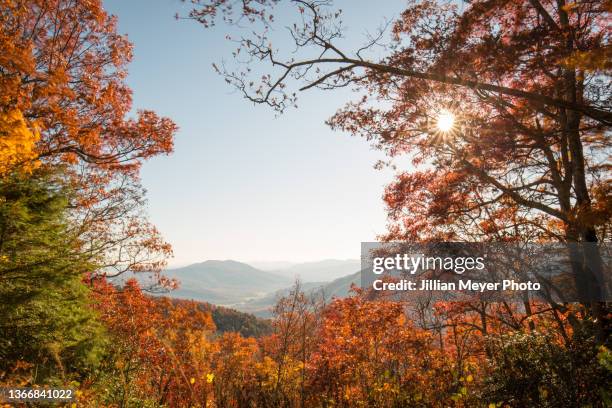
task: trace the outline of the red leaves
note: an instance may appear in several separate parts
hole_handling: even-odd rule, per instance
[[[131,399],[150,398],[170,406],[205,406],[211,403],[221,406],[246,406],[249,401],[262,401],[276,406],[280,400],[297,407],[302,400],[306,406],[317,406],[325,402],[348,406],[398,406],[407,402],[425,406],[452,405],[459,392],[461,401],[454,406],[474,406],[479,395],[468,393],[468,387],[480,386],[487,373],[486,354],[489,340],[529,327],[549,332],[552,339],[563,340],[550,325],[568,326],[562,314],[553,318],[548,305],[532,302],[525,309],[515,304],[476,302],[442,302],[414,307],[400,301],[380,299],[370,300],[366,291],[356,290],[351,297],[333,300],[325,306],[312,303],[303,293],[295,291],[276,305],[275,333],[262,339],[245,339],[235,332],[211,337],[214,326],[209,313],[203,313],[196,303],[144,296],[135,281],[128,281],[120,291],[101,280],[94,285],[99,313],[112,336],[112,381],[126,391]]]
[[[210,313],[202,311],[195,302],[174,302],[166,298],[155,299],[142,293],[138,284],[134,279],[128,280],[120,290],[100,279],[94,282],[95,306],[103,322],[112,336],[111,346],[112,354],[111,367],[106,369],[117,371],[116,381],[120,381],[132,396],[139,398],[155,398],[172,406],[182,406],[187,403],[205,405],[206,392],[210,392],[210,383],[205,380],[211,372],[211,359],[213,348],[208,336],[216,329]]]
[[[448,171],[435,173],[431,171],[406,173],[398,175],[395,182],[386,187],[384,197],[391,223],[390,233],[384,238],[389,240],[418,239],[424,239],[435,236],[453,239],[451,223],[469,207],[470,198],[472,194],[470,179],[465,173],[447,170]]]

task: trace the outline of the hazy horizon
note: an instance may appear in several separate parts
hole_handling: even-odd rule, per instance
[[[176,264],[169,265],[166,269],[177,269],[196,264],[212,261],[224,262],[227,261],[232,261],[246,264],[262,270],[275,270],[270,266],[261,266],[267,264],[271,265],[275,264],[282,265],[279,269],[290,268],[297,265],[312,264],[326,262],[331,262],[335,261],[340,262],[344,262],[359,261],[359,256],[346,258],[336,258],[316,259],[301,261],[275,260],[244,260],[237,258],[216,259],[212,258],[208,259],[204,259],[199,261]]]

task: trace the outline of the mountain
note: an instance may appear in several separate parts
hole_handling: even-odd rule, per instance
[[[154,296],[167,296],[178,302],[193,300],[199,303],[199,307],[210,312],[219,332],[230,331],[237,331],[246,336],[257,336],[267,333],[271,330],[268,322],[260,320],[271,316],[270,310],[280,297],[289,295],[297,274],[300,278],[302,291],[309,294],[323,294],[327,302],[335,297],[348,297],[351,284],[360,285],[360,272],[353,272],[360,269],[359,260],[328,260],[294,265],[282,271],[270,272],[259,269],[245,263],[229,260],[211,260],[184,267],[166,270],[162,275],[179,281],[179,288],[172,291],[149,291]],[[155,288],[151,275],[144,273],[130,274],[125,274],[111,280],[120,285],[128,279],[135,277],[144,288]],[[345,275],[329,281],[304,282],[304,276],[329,278],[341,273]]]
[[[337,259],[329,259],[320,261],[295,264],[282,267],[278,267],[281,263],[274,268],[262,268],[279,275],[285,276],[294,279],[298,278],[303,282],[330,282],[334,280],[348,275],[356,271],[361,269],[360,260],[356,259],[339,260]],[[275,262],[268,265],[261,263],[266,266],[275,267]]]
[[[244,263],[228,260],[222,261],[210,260],[180,268],[167,270],[163,274],[169,278],[177,279],[180,283],[179,288],[169,294],[172,298],[191,299],[227,306],[253,298],[257,298],[269,293],[290,285],[292,280],[288,277],[260,270]]]
[[[352,285],[360,286],[361,282],[361,271],[339,278],[327,284],[323,288],[323,293],[328,300],[335,297],[338,298],[348,297],[350,293],[350,289]]]
[[[311,295],[324,296],[325,301],[329,301],[333,298],[341,298],[349,296],[352,283],[359,286],[360,282],[361,272],[357,272],[346,276],[336,279],[331,282],[308,282],[300,283],[301,289],[304,292]],[[251,299],[241,303],[237,303],[232,306],[240,311],[252,314],[261,318],[269,318],[271,315],[271,309],[279,298],[286,296],[290,293],[292,287],[287,287],[256,299]]]
[[[352,283],[359,284],[359,276],[360,262],[356,260],[328,260],[298,264],[294,264],[284,270],[264,271],[245,263],[229,260],[210,260],[179,268],[169,269],[163,272],[166,277],[179,280],[179,288],[170,292],[162,291],[158,293],[151,291],[156,296],[166,296],[176,299],[193,300],[231,308],[261,317],[269,317],[271,308],[279,298],[288,294],[296,278],[300,279],[302,291],[323,294],[327,300],[336,297],[347,297]],[[136,274],[129,276],[123,275],[115,281],[119,284],[131,277],[136,277],[143,287],[155,287],[148,274]]]

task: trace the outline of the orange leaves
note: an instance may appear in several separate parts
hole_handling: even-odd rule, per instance
[[[172,152],[173,146],[173,138],[178,128],[169,118],[160,118],[155,112],[147,110],[140,110],[136,121],[132,120],[126,121],[122,131],[123,138],[117,142],[139,146],[138,158],[145,159],[160,154],[167,154]]]
[[[100,264],[114,266],[117,273],[127,270],[160,270],[171,249],[141,214],[144,192],[138,185],[141,162],[156,155],[171,153],[177,127],[171,120],[148,110],[140,110],[132,118],[132,92],[125,82],[128,64],[132,56],[132,47],[126,37],[117,34],[117,20],[104,11],[101,1],[67,2],[60,0],[0,0],[0,81],[0,134],[0,174],[17,164],[26,169],[36,163],[34,159],[53,167],[62,167],[75,192],[73,217],[81,224],[83,248]],[[35,120],[38,132],[32,129]]]
[[[319,339],[316,350],[310,363],[314,383],[323,389],[342,389],[344,396],[349,398],[353,404],[365,403],[372,398],[381,406],[391,406],[401,387],[403,393],[419,390],[423,393],[428,393],[424,387],[428,373],[426,367],[433,368],[431,357],[433,337],[428,333],[413,326],[405,314],[403,305],[399,302],[387,301],[366,301],[363,296],[358,295],[347,299],[335,300],[325,310],[318,335]]]
[[[552,334],[558,321],[566,325],[564,316],[551,317],[545,304],[533,302],[529,305],[530,315],[516,305],[457,302],[439,302],[421,311],[423,315],[399,301],[371,301],[365,292],[356,291],[352,297],[334,300],[325,306],[314,307],[303,293],[296,291],[280,301],[276,308],[275,334],[260,339],[244,338],[235,332],[211,336],[214,326],[209,313],[202,312],[197,303],[173,300],[166,298],[154,299],[143,294],[135,281],[128,281],[121,291],[99,280],[95,283],[100,313],[113,337],[113,381],[123,381],[134,397],[146,395],[169,406],[246,406],[252,401],[264,402],[269,406],[316,406],[331,404],[346,406],[478,406],[480,389],[487,376],[487,342],[532,324],[538,329]]]
[[[6,13],[0,24],[1,48],[15,51],[9,55],[10,61],[1,64],[3,68],[0,84],[13,77],[22,77],[13,89],[2,89],[7,98],[6,105],[22,108],[27,118],[38,118],[41,126],[41,138],[39,149],[44,157],[60,155],[68,148],[77,153],[83,153],[91,141],[82,135],[99,128],[101,123],[108,123],[111,117],[122,117],[130,108],[119,93],[112,98],[101,98],[99,90],[117,82],[119,72],[123,71],[127,56],[117,60],[114,66],[108,63],[110,49],[122,41],[115,36],[113,26],[98,2],[78,3],[72,7],[60,1],[43,2],[33,0],[16,2],[12,20]],[[32,61],[25,64],[18,61]]]
[[[148,397],[152,395],[172,406],[182,406],[186,403],[205,405],[206,393],[215,376],[211,372],[211,360],[216,347],[209,338],[215,327],[210,313],[202,311],[195,302],[174,302],[167,298],[155,299],[144,294],[135,280],[128,280],[122,289],[118,289],[103,280],[97,279],[94,284],[96,296],[96,306],[102,319],[113,338],[111,346],[113,350],[113,368],[122,373],[118,378],[125,382],[124,386],[136,395]],[[165,393],[159,394],[165,388]],[[200,400],[204,394],[204,401]]]

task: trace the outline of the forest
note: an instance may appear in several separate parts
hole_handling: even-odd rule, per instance
[[[421,304],[394,298],[373,299],[369,289],[353,286],[349,297],[325,299],[304,291],[297,280],[289,294],[277,300],[270,321],[212,305],[158,296],[181,285],[163,274],[173,249],[150,220],[140,172],[145,161],[172,154],[178,127],[172,119],[134,105],[127,79],[134,48],[100,0],[0,0],[0,388],[71,388],[76,398],[50,406],[92,407],[612,407],[611,300],[605,296],[591,297],[579,291],[580,302],[558,302],[527,298],[523,302],[449,301]],[[361,48],[343,49],[342,12],[332,0],[190,0],[186,14],[177,13],[178,24],[196,24],[204,36],[212,29],[228,30],[228,50],[235,58],[212,66],[236,96],[274,111],[301,110],[298,97],[307,91],[322,95],[350,88],[353,99],[329,114],[328,126],[363,139],[390,159],[407,158],[411,164],[386,185],[383,197],[389,228],[378,238],[384,242],[443,242],[591,244],[568,247],[578,266],[587,262],[610,273],[601,251],[612,238],[611,128],[612,122],[610,0],[475,0],[469,1],[403,0],[403,12],[371,35]],[[289,42],[272,42],[278,7],[288,7],[297,23],[279,22]],[[131,278],[119,285],[110,279],[134,273],[150,275],[154,284],[146,286]],[[578,290],[592,284],[585,268],[576,280]],[[37,406],[38,402],[0,402],[10,406]]]

